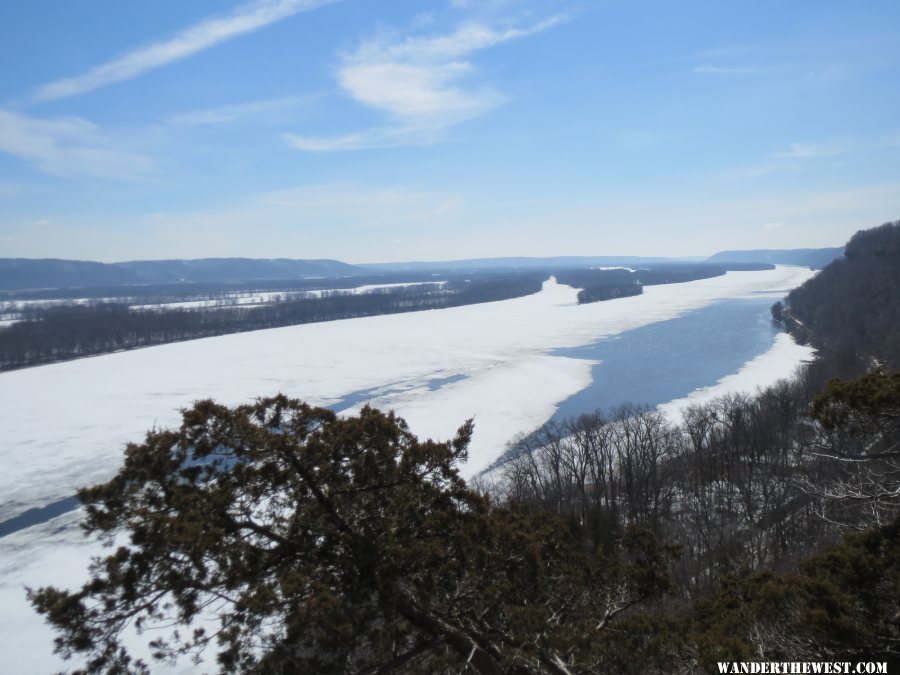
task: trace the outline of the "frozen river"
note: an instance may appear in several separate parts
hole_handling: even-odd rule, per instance
[[[180,409],[205,396],[233,405],[278,392],[351,412],[365,403],[397,410],[420,437],[448,438],[464,420],[474,416],[476,428],[465,473],[471,475],[492,462],[516,433],[531,430],[555,415],[569,415],[627,400],[657,404],[765,384],[789,373],[811,353],[772,329],[768,317],[768,305],[813,274],[805,268],[780,267],[770,271],[729,273],[725,276],[681,284],[646,287],[644,295],[578,306],[575,289],[548,281],[541,293],[513,300],[441,310],[327,322],[196,340],[0,374],[0,408],[3,412],[4,443],[0,448],[0,520],[9,527],[0,530],[0,655],[21,665],[20,673],[45,672],[62,666],[52,654],[52,635],[24,601],[23,585],[78,583],[95,543],[82,541],[76,526],[78,511],[58,515],[78,487],[107,479],[118,469],[123,443],[141,439],[147,428],[176,424]],[[666,407],[674,416],[683,400]],[[30,512],[34,520],[20,520]]]

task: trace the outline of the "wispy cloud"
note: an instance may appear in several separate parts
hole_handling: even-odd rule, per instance
[[[642,129],[627,129],[614,133],[614,137],[617,142],[625,148],[632,150],[639,150],[654,147],[677,139],[679,135],[669,132],[664,132]]]
[[[82,176],[124,178],[131,178],[144,173],[150,169],[151,163],[147,158],[121,149],[121,144],[101,132],[97,126],[86,120],[74,117],[46,119],[28,116],[0,109],[0,151],[17,157],[31,164],[43,172],[59,176]]]
[[[382,147],[389,147],[396,144],[398,140],[397,130],[391,129],[373,129],[363,132],[334,137],[312,137],[289,133],[284,133],[283,137],[288,145],[298,150],[309,152],[331,152],[335,151]]]
[[[361,63],[343,69],[339,76],[341,86],[357,101],[390,114],[410,125],[442,128],[482,114],[502,102],[502,96],[488,88],[467,90],[459,86],[462,80],[471,74],[473,69],[470,63],[460,62],[429,64],[387,62],[383,63]]]
[[[479,22],[469,22],[462,25],[454,31],[444,35],[416,36],[397,41],[388,36],[384,38],[377,38],[364,43],[353,53],[347,56],[348,66],[377,62],[394,61],[424,63],[443,63],[450,59],[464,57],[474,52],[517,39],[537,34],[560,24],[566,20],[565,15],[558,15],[526,27],[515,27],[495,28]]]
[[[845,142],[831,142],[814,144],[808,143],[792,143],[787,150],[776,153],[772,156],[778,159],[802,159],[826,156],[845,154],[853,149],[853,144]]]
[[[408,145],[430,145],[440,140],[447,128],[433,125],[416,125],[411,123],[406,125],[375,127],[362,131],[341,136],[327,137],[306,136],[292,133],[285,133],[281,135],[290,147],[306,152],[331,152],[347,150],[386,148]]]
[[[231,104],[209,109],[191,111],[174,115],[164,121],[169,124],[180,125],[219,125],[237,122],[247,119],[256,119],[265,116],[288,111],[307,105],[313,97],[295,96],[235,104]]]
[[[900,144],[900,135],[895,134],[868,138],[860,137],[836,139],[814,142],[791,142],[786,149],[769,154],[765,162],[752,166],[741,167],[727,171],[724,175],[730,178],[747,179],[774,173],[793,172],[799,171],[811,161],[820,158],[829,158],[858,153],[868,153],[888,150]]]
[[[880,136],[858,137],[835,139],[811,143],[807,142],[792,142],[786,150],[775,153],[771,156],[778,159],[804,159],[845,155],[855,153],[876,151],[893,148],[900,144],[900,134],[893,134]]]
[[[80,75],[51,82],[39,87],[32,96],[34,101],[50,101],[80,95],[111,84],[131,79],[151,70],[165,66],[210,48],[220,43],[257,30],[302,12],[336,1],[332,0],[259,0],[239,6],[228,16],[206,19],[177,33],[168,39],[142,47],[95,67]]]
[[[722,173],[723,176],[730,179],[753,179],[775,173],[782,173],[788,171],[796,171],[797,167],[795,163],[789,163],[781,161],[771,161],[754,165],[737,167],[727,170]]]
[[[464,58],[475,52],[542,32],[561,23],[564,19],[559,15],[528,27],[511,27],[500,29],[478,23],[466,23],[448,34],[410,37],[397,41],[388,36],[364,42],[354,53],[346,55],[338,74],[338,80],[344,90],[359,102],[388,113],[409,124],[442,127],[482,114],[503,101],[502,96],[487,88],[462,87],[463,82],[474,73],[474,66]]]
[[[476,52],[543,32],[565,21],[566,17],[559,15],[528,26],[493,26],[480,22],[468,22],[447,33],[401,37],[395,32],[383,33],[359,45],[357,49],[343,56],[335,75],[342,90],[359,103],[387,115],[391,125],[331,138],[317,138],[286,133],[285,138],[295,148],[312,151],[344,150],[435,141],[448,128],[483,114],[503,103],[506,98],[490,86],[471,84],[477,70],[468,57]]]
[[[758,73],[762,70],[758,67],[746,66],[718,66],[707,64],[702,64],[693,68],[692,72],[705,75],[737,75]]]

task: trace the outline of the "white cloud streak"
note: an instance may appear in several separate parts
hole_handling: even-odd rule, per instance
[[[173,63],[215,46],[223,42],[257,30],[290,17],[301,12],[311,10],[337,0],[259,0],[252,3],[239,6],[228,16],[206,19],[177,33],[168,39],[139,48],[91,69],[80,75],[51,82],[39,87],[33,95],[33,100],[37,102],[57,100],[83,94],[116,83],[132,79],[144,73]]]
[[[419,125],[443,127],[480,115],[498,104],[503,98],[489,90],[477,91],[463,89],[455,85],[473,71],[471,64],[464,62],[456,62],[433,64],[383,62],[379,63],[363,63],[345,68],[339,74],[340,85],[356,100],[371,107],[385,111],[407,122]]]
[[[747,67],[726,67],[703,64],[693,68],[693,72],[697,74],[708,75],[734,75],[751,74],[760,72],[760,68],[745,66]]]
[[[120,143],[102,133],[96,125],[81,118],[71,117],[47,119],[27,116],[0,109],[0,151],[17,157],[31,164],[44,173],[60,176],[84,176],[114,178],[132,178],[149,171],[152,163],[145,157],[122,150]]]
[[[389,147],[396,144],[396,139],[390,130],[383,130],[375,129],[364,132],[335,137],[326,138],[312,137],[288,133],[282,135],[290,147],[306,152],[331,152],[335,151],[364,149],[380,147]]]
[[[806,142],[795,142],[789,144],[786,150],[771,153],[766,162],[755,166],[742,167],[726,172],[726,176],[732,178],[754,178],[772,173],[789,171],[794,172],[799,171],[809,163],[817,159],[857,154],[872,153],[891,149],[900,143],[900,137],[895,134],[878,137],[861,138],[861,137],[830,140],[812,143]]]
[[[446,129],[483,114],[505,102],[505,98],[488,85],[475,86],[467,83],[477,72],[468,57],[476,52],[543,32],[565,21],[566,17],[559,15],[527,27],[496,28],[479,22],[469,22],[448,33],[428,36],[414,36],[398,39],[396,33],[383,34],[363,43],[354,51],[344,55],[336,74],[339,85],[355,101],[387,115],[393,125],[331,138],[318,138],[285,133],[287,143],[300,150],[321,152],[435,142]]]
[[[850,147],[846,144],[842,143],[818,144],[797,143],[791,143],[788,150],[776,153],[772,156],[778,159],[802,159],[843,154],[849,151]]]
[[[860,137],[839,139],[813,143],[791,143],[787,150],[772,154],[775,159],[790,159],[799,160],[812,158],[838,156],[856,153],[876,151],[887,149],[900,145],[900,135],[896,134],[878,137]]]
[[[567,18],[560,14],[525,28],[516,27],[497,29],[478,22],[469,22],[462,25],[454,31],[445,35],[423,36],[409,37],[395,44],[390,41],[375,39],[361,45],[347,60],[349,64],[391,61],[399,61],[424,63],[428,62],[439,63],[452,59],[464,57],[476,51],[492,47],[513,40],[537,34],[561,24]]]
[[[191,111],[171,116],[165,120],[166,123],[176,125],[222,125],[296,109],[309,103],[313,97],[294,96],[290,97],[263,100],[237,104],[229,104],[216,108]]]

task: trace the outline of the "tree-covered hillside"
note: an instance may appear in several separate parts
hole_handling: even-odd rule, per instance
[[[793,335],[823,351],[829,360],[843,362],[848,369],[863,369],[875,365],[882,365],[890,369],[900,369],[900,221],[856,233],[847,244],[844,258],[835,260],[807,283],[791,292],[782,306],[776,306],[776,316],[782,317]]]

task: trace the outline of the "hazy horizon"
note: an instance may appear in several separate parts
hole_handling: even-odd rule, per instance
[[[219,257],[334,259],[355,264],[566,255],[701,257],[723,250],[840,247],[855,231],[900,218],[900,6],[895,2],[692,2],[585,3],[574,0],[439,0],[423,11],[421,2],[364,3],[360,0],[200,0],[190,3],[58,3],[37,0],[0,6],[0,256],[113,261]]]
[[[666,256],[657,256],[637,254],[565,254],[548,256],[506,255],[486,257],[423,259],[399,259],[380,261],[361,260],[357,261],[346,260],[332,256],[317,258],[297,258],[285,256],[264,256],[256,257],[238,255],[228,256],[205,256],[186,258],[138,258],[105,260],[84,258],[69,258],[57,256],[30,257],[26,256],[5,256],[0,259],[45,260],[64,260],[78,262],[95,262],[107,264],[116,264],[136,262],[151,262],[169,260],[183,260],[187,261],[216,259],[277,260],[329,260],[362,267],[371,266],[414,264],[432,264],[497,260],[515,260],[584,259],[599,258],[608,259],[633,259],[640,260],[657,258],[664,261],[687,262],[702,262],[721,251],[714,251],[706,255]],[[843,244],[831,246],[811,247],[797,247],[793,250],[840,248]],[[758,250],[791,250],[793,249],[774,249],[760,246]]]

